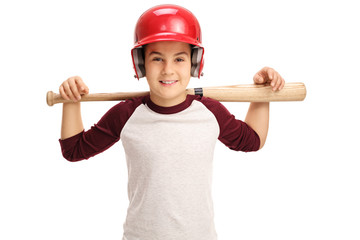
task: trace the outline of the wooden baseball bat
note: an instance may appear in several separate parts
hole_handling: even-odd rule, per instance
[[[305,99],[306,95],[306,88],[304,83],[296,82],[292,83],[286,83],[283,89],[279,91],[272,91],[272,87],[268,85],[263,85],[247,84],[227,86],[196,88],[190,88],[186,90],[188,94],[195,95],[200,95],[224,102],[261,102],[284,101],[301,101]],[[80,102],[89,101],[118,101],[143,96],[150,93],[146,91],[144,92],[125,92],[103,93],[95,93],[82,95]],[[60,94],[53,93],[51,90],[47,94],[47,103],[50,107],[58,103],[64,103],[71,102],[73,101],[63,99]]]

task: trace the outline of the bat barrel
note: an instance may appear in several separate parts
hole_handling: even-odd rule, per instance
[[[245,85],[237,85],[233,86],[217,87],[203,88],[203,95],[214,99],[219,101],[226,102],[263,102],[286,101],[303,101],[306,96],[306,86],[302,83],[286,83],[281,91],[272,91],[272,87],[269,85],[257,85],[253,84]]]

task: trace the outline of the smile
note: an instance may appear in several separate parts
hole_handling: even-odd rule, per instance
[[[167,86],[175,84],[175,83],[179,81],[175,80],[164,80],[159,82],[163,85],[167,85]]]

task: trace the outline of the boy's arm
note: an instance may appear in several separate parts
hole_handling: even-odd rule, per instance
[[[260,150],[264,146],[267,136],[269,124],[269,102],[263,103],[254,103],[250,103],[249,109],[245,121],[258,135],[260,139]],[[273,91],[280,91],[284,86],[285,82],[283,78],[273,68],[265,67],[256,73],[253,79],[255,84],[270,84]]]
[[[62,83],[59,89],[61,95],[64,99],[71,100],[73,102],[63,104],[63,109],[60,144],[64,158],[70,161],[77,161],[91,157],[105,150],[114,144],[119,138],[119,131],[117,127],[116,122],[114,123],[115,116],[118,116],[118,112],[116,107],[103,116],[103,118],[89,130],[85,131],[83,126],[80,107],[80,102],[77,101],[81,99],[81,94],[85,94],[88,93],[88,89],[80,77],[71,77]]]
[[[81,99],[81,95],[89,92],[88,88],[82,81],[80,77],[73,77],[63,82],[63,83],[60,87],[59,92],[64,99],[71,100],[74,102],[63,104],[63,111],[61,131],[61,139],[59,140],[64,158],[70,161],[77,161],[89,158],[106,150],[119,140],[121,131],[127,121],[135,110],[142,102],[142,98],[129,100],[117,104],[108,111],[103,116],[96,124],[86,131],[84,131],[81,114],[79,99]]]
[[[81,115],[80,102],[77,102],[77,100],[81,99],[81,94],[89,93],[88,87],[84,83],[80,77],[76,76],[68,79],[62,83],[59,89],[61,96],[65,99],[69,100],[73,100],[73,103],[64,103],[63,106],[62,122],[61,131],[61,139],[65,139],[73,136],[83,131],[84,127],[83,126]]]
[[[267,136],[269,124],[269,103],[267,102],[261,103],[257,103],[253,102],[252,104],[251,102],[246,116],[245,121],[258,135],[260,139],[260,145],[259,149],[260,149],[264,146]]]
[[[61,133],[61,140],[66,139],[71,137],[83,131],[84,129],[82,119],[81,117],[80,102],[76,102],[78,103],[64,103],[63,106],[62,118]]]

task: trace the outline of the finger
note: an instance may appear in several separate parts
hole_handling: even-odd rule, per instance
[[[273,90],[277,89],[276,88],[276,86],[278,78],[277,73],[274,69],[270,68],[268,68],[267,71],[268,78],[268,82],[269,82]]]
[[[65,92],[64,89],[63,85],[62,84],[59,88],[60,96],[61,94],[62,98],[67,99],[65,100],[70,100],[70,99]]]
[[[267,67],[266,70],[266,74],[269,81],[267,82],[272,82],[272,81],[274,78],[274,70],[271,68]]]
[[[279,90],[282,90],[285,84],[285,80],[281,77],[281,86],[280,84]]]
[[[75,81],[78,87],[80,93],[83,94],[87,94],[89,93],[89,89],[82,79],[81,77],[77,77],[76,76]]]
[[[78,91],[82,92],[83,91],[85,90],[83,81],[81,77],[77,76],[76,76],[73,78],[76,85],[77,85]]]
[[[89,93],[89,89],[84,83],[84,86],[82,88],[82,93],[84,94],[88,94]]]
[[[76,81],[75,79],[71,79],[69,82],[70,88],[72,92],[74,97],[75,97],[75,101],[80,100],[81,98],[81,96],[78,90],[78,85],[77,87]]]
[[[65,92],[70,99],[75,102],[77,101],[75,96],[74,95],[72,91],[69,83],[70,79],[69,79],[63,83],[64,89]]]
[[[269,76],[270,81],[270,85],[274,88],[276,83],[276,79],[273,79],[273,76]]]
[[[279,89],[279,88],[281,84],[281,77],[277,72],[277,75],[275,75],[275,79],[276,81],[274,87],[274,91],[280,90]]]
[[[276,90],[277,79],[275,79],[271,81],[271,86],[273,91],[277,91]]]

